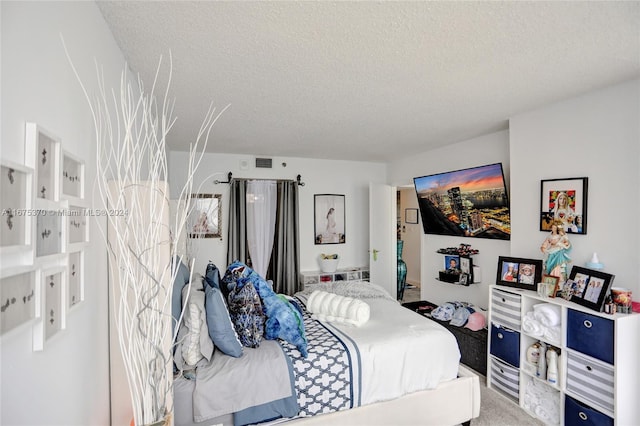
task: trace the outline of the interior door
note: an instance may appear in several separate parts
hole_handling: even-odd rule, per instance
[[[396,249],[397,245],[396,224],[396,187],[380,184],[369,183],[369,208],[370,216],[369,220],[370,232],[369,254],[370,276],[370,281],[383,287],[395,300],[397,292],[397,258]]]

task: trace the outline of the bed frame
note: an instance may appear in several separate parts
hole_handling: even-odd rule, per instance
[[[286,425],[306,426],[321,425],[347,425],[351,426],[392,425],[445,425],[470,424],[471,419],[478,417],[480,410],[480,391],[479,376],[471,370],[460,364],[457,379],[442,383],[435,389],[412,393],[396,399],[322,415],[296,419],[286,423]]]

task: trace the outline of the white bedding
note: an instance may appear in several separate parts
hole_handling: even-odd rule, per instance
[[[352,296],[357,293],[370,307],[370,318],[366,323],[359,327],[339,323],[323,322],[325,326],[343,338],[344,341],[354,343],[358,347],[361,375],[361,405],[397,398],[405,394],[425,389],[433,389],[441,382],[455,379],[457,375],[460,355],[456,339],[450,332],[440,325],[421,316],[403,307],[396,301],[387,295],[381,287],[374,284],[363,283],[351,283],[347,286],[323,286],[322,290],[343,293],[342,288]],[[304,301],[308,292],[298,295]]]

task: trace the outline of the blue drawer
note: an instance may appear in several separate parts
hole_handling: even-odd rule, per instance
[[[565,396],[565,409],[564,422],[565,426],[572,426],[576,425],[585,426],[613,426],[614,422],[612,418],[593,409],[568,396]]]
[[[519,367],[520,353],[520,333],[491,323],[491,342],[490,353],[495,356],[501,359],[507,363],[515,367]]]
[[[614,322],[610,320],[578,311],[569,309],[567,319],[567,346],[578,351],[613,365],[614,357]]]

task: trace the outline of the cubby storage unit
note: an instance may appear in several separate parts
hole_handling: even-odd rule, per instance
[[[545,298],[532,291],[494,285],[490,288],[489,324],[490,328],[488,348],[487,386],[497,391],[546,424],[580,425],[635,425],[640,417],[640,337],[640,313],[610,315],[594,311],[561,298]],[[557,381],[549,382],[543,375],[539,375],[536,366],[527,361],[527,349],[536,342],[541,342],[559,352]],[[558,312],[550,317],[559,323],[556,327],[535,327],[530,320],[540,313]]]
[[[300,280],[305,286],[308,285],[317,284],[323,282],[352,281],[369,281],[369,267],[356,267],[354,268],[347,268],[339,269],[334,272],[308,271],[304,271],[300,272]]]

